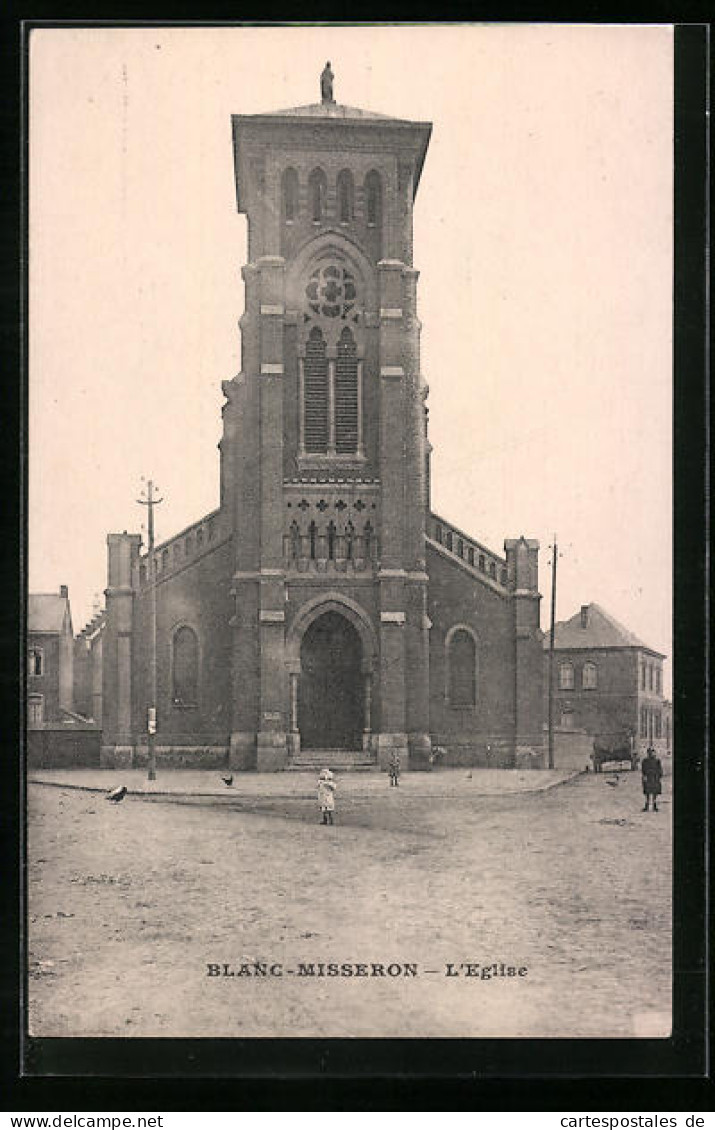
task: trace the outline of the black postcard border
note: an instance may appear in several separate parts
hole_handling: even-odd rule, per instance
[[[4,99],[1,112],[5,185],[12,185],[19,145],[21,171],[17,183],[19,225],[13,222],[10,193],[3,204],[3,345],[17,361],[18,382],[6,388],[3,415],[17,424],[0,446],[0,474],[4,486],[2,575],[5,600],[0,613],[0,688],[5,718],[2,856],[2,888],[17,911],[3,919],[0,1012],[3,1064],[17,1109],[57,1109],[59,1096],[74,1092],[74,1106],[126,1110],[127,1088],[140,1106],[168,1109],[210,1108],[234,1087],[258,1109],[274,1109],[281,1093],[309,1091],[320,1078],[322,1095],[365,1095],[359,1081],[371,1080],[371,1099],[363,1110],[416,1096],[416,1083],[425,1096],[449,1080],[453,1097],[479,1094],[485,1101],[513,1103],[517,1080],[521,1099],[533,1106],[539,1091],[571,1093],[581,1105],[617,1105],[617,1094],[633,1079],[647,1086],[650,1106],[673,1106],[673,1080],[700,1091],[709,1074],[706,884],[708,774],[706,721],[707,511],[705,468],[709,451],[705,281],[709,166],[705,110],[710,30],[704,23],[677,26],[675,36],[675,418],[674,728],[678,786],[674,799],[675,830],[674,1035],[670,1040],[353,1040],[33,1039],[27,1037],[22,981],[25,960],[16,940],[23,935],[21,911],[24,819],[19,672],[24,611],[26,540],[26,257],[27,44],[33,26],[106,26],[191,24],[233,26],[254,21],[150,19],[99,20],[95,17],[15,22],[16,64],[3,70]],[[7,265],[21,262],[21,290],[15,289]],[[657,866],[657,861],[635,859],[633,866]],[[18,90],[17,129],[12,114]],[[606,1100],[602,1079],[611,1079]]]

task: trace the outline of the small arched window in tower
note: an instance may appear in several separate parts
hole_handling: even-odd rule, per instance
[[[335,559],[336,534],[336,528],[335,524],[332,520],[328,523],[327,532],[328,554],[328,559],[333,560]]]
[[[284,171],[282,179],[282,197],[283,217],[285,222],[291,223],[297,218],[298,212],[299,190],[298,174],[294,168],[289,168]]]
[[[163,549],[161,556],[161,561],[162,571],[166,571],[169,566],[169,549]]]
[[[196,706],[198,699],[199,663],[199,652],[197,635],[189,626],[182,626],[177,629],[173,636],[172,693],[172,698],[174,705],[183,706]]]
[[[380,175],[373,170],[367,174],[365,181],[366,213],[367,225],[375,227],[379,226],[381,222],[382,206],[382,189]]]
[[[348,223],[352,221],[354,213],[354,186],[351,171],[344,169],[338,174],[337,183],[338,207],[339,218],[341,223]]]
[[[345,529],[345,535],[346,557],[349,560],[353,560],[354,554],[354,541],[355,533],[354,526],[351,520],[348,520]]]
[[[308,453],[326,453],[328,442],[328,367],[325,341],[319,327],[313,327],[306,344],[306,352],[304,364],[304,426],[305,448]]]
[[[453,633],[448,645],[448,697],[450,705],[459,707],[474,706],[476,701],[476,643],[470,632],[460,628]]]
[[[485,558],[484,554],[479,554],[478,561],[478,565],[479,569],[483,572],[485,571]]]
[[[316,559],[316,539],[317,533],[315,520],[311,520],[309,527],[310,555],[311,560]]]
[[[356,344],[350,330],[346,326],[341,333],[337,348],[335,391],[335,428],[336,448],[337,454],[349,454],[357,451],[358,433],[358,368]]]
[[[443,535],[442,526],[437,522],[435,529],[435,540],[440,544],[442,543],[442,539]]]
[[[489,576],[496,580],[496,565],[494,561],[489,562]]]
[[[146,585],[147,575],[146,565],[142,564],[139,571],[140,581],[140,585]]]
[[[464,544],[461,538],[457,542],[457,552],[460,557],[464,557]]]
[[[473,547],[468,547],[468,562],[470,566],[474,566],[475,561],[474,560],[474,554],[475,552]]]
[[[29,653],[29,674],[34,677],[38,677],[44,675],[43,658],[43,652],[41,648],[32,648]]]
[[[451,551],[453,550],[453,536],[451,532],[447,532],[445,540],[445,544],[447,549]]]
[[[327,187],[327,179],[325,174],[322,169],[316,168],[311,172],[309,180],[309,194],[311,210],[311,217],[314,223],[320,223],[325,219],[326,213]]]

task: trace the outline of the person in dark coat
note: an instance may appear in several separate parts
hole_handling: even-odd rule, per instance
[[[657,804],[657,797],[661,794],[662,788],[661,784],[663,772],[660,759],[656,757],[655,750],[650,746],[641,765],[643,789],[645,800],[643,811],[648,811],[651,797],[653,801],[653,811],[658,811]]]

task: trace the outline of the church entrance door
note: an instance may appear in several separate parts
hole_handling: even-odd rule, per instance
[[[363,681],[361,672],[362,646],[358,633],[349,621],[337,612],[329,611],[318,617],[305,632],[301,645],[301,673],[299,683],[298,722],[302,749],[337,749],[360,750],[362,741]]]

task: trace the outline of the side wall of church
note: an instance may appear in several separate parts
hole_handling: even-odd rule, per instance
[[[433,743],[445,749],[444,764],[456,764],[504,766],[512,763],[514,746],[515,706],[515,649],[512,601],[470,576],[457,564],[450,561],[428,545],[427,562],[429,576],[430,660],[430,725]],[[450,675],[449,666],[450,644],[461,627],[466,628],[475,644],[476,663],[473,705],[453,705],[450,701]]]
[[[229,735],[231,728],[231,620],[233,605],[231,594],[232,553],[230,541],[224,543],[158,582],[156,592],[157,630],[157,759],[159,763],[179,765],[194,764],[206,767],[227,765]],[[134,615],[133,725],[137,740],[135,762],[140,764],[146,756],[146,724],[149,699],[150,596],[148,587],[142,587],[135,596]],[[178,690],[175,668],[176,634],[183,628],[195,633],[196,644],[196,694]]]

